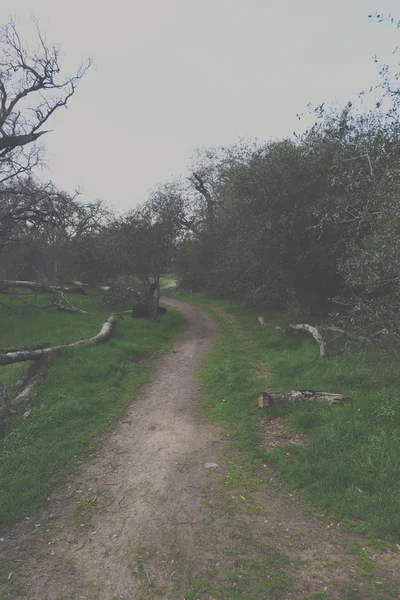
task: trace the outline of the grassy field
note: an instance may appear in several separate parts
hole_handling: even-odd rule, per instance
[[[65,478],[66,473],[79,467],[83,455],[90,451],[96,435],[111,426],[124,409],[134,400],[136,391],[149,377],[151,359],[169,347],[172,341],[185,326],[181,314],[169,309],[167,313],[157,325],[150,319],[133,319],[128,315],[118,322],[115,335],[106,345],[86,346],[71,349],[52,359],[48,376],[41,386],[33,393],[33,416],[25,422],[21,417],[27,407],[17,406],[17,413],[6,420],[6,436],[0,443],[0,523],[9,524],[32,512],[45,502],[53,487]],[[89,315],[61,313],[55,309],[41,310],[27,307],[14,313],[0,311],[0,336],[2,348],[26,346],[44,341],[50,345],[65,344],[97,334],[112,310],[103,308],[95,297],[71,296],[71,300],[75,305],[88,311]],[[27,362],[1,367],[0,380],[9,391]],[[48,297],[38,296],[35,304],[48,304]],[[35,300],[33,296],[23,296],[25,303]]]
[[[202,372],[206,393],[205,405],[210,417],[224,427],[240,449],[248,464],[256,466],[268,462],[277,465],[288,487],[300,490],[303,495],[344,526],[367,534],[371,539],[381,538],[400,542],[400,419],[398,366],[389,361],[387,355],[373,349],[346,348],[344,354],[325,361],[318,357],[318,347],[310,337],[301,335],[286,337],[258,326],[255,313],[247,312],[231,303],[199,294],[179,296],[185,300],[202,306],[211,312],[222,323],[222,334]],[[278,391],[293,389],[316,389],[352,395],[352,402],[342,406],[329,407],[317,402],[303,402],[283,407],[260,410],[256,408],[257,395],[263,390]],[[278,420],[283,418],[288,435],[301,435],[307,443],[269,449],[265,442],[271,418]],[[282,315],[265,315],[267,322],[282,323]]]
[[[163,274],[160,278],[160,285],[163,286],[167,286],[172,284],[175,280],[175,278],[173,274]]]

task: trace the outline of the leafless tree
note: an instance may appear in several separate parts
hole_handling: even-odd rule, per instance
[[[60,47],[53,45],[49,45],[36,22],[37,46],[35,50],[30,50],[22,41],[15,23],[12,21],[0,28],[0,186],[19,176],[29,174],[34,167],[42,163],[43,157],[41,146],[35,143],[46,132],[43,128],[53,113],[61,107],[66,107],[69,100],[74,94],[79,82],[91,66],[91,59],[85,60],[73,76],[62,76],[60,62]]]
[[[26,178],[19,181],[14,181],[13,186],[6,189],[0,189],[0,251],[13,243],[21,241],[26,235],[34,233],[46,238],[48,243],[54,242],[54,236],[58,237],[62,231],[63,239],[67,240],[98,229],[99,225],[103,222],[107,215],[107,210],[100,201],[89,204],[83,204],[77,201],[78,192],[72,196],[57,189],[51,182],[40,183],[31,178]]]

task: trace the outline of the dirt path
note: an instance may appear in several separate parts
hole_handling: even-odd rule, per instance
[[[193,520],[193,514],[200,501],[198,487],[205,475],[204,463],[216,457],[219,451],[218,434],[214,428],[200,423],[194,410],[201,391],[195,375],[217,335],[218,325],[213,319],[200,310],[174,300],[166,300],[168,304],[182,310],[188,324],[185,334],[157,363],[152,382],[143,387],[138,401],[130,408],[118,429],[107,437],[98,450],[98,456],[85,465],[70,485],[58,491],[47,509],[41,526],[45,532],[51,527],[45,536],[37,535],[36,521],[27,530],[26,526],[14,529],[12,536],[24,536],[24,543],[35,547],[36,560],[28,559],[29,577],[29,598],[44,600],[58,598],[84,597],[92,587],[96,598],[108,600],[113,597],[140,598],[141,573],[136,572],[137,562],[136,553],[149,544],[162,548],[161,536],[171,525]],[[153,574],[147,573],[144,578],[151,581]],[[55,515],[47,521],[48,514]],[[16,569],[10,565],[10,572]]]
[[[70,600],[182,600],[186,599],[231,600],[295,600],[313,598],[386,598],[384,586],[395,580],[398,563],[393,553],[375,553],[370,570],[368,548],[362,550],[358,539],[341,533],[339,528],[306,513],[307,507],[281,491],[272,472],[263,471],[260,489],[255,489],[240,461],[236,461],[234,452],[223,453],[230,446],[218,428],[204,421],[197,408],[201,390],[195,376],[218,333],[218,324],[202,310],[174,300],[167,300],[168,304],[183,311],[188,324],[185,334],[155,366],[152,382],[143,387],[139,398],[128,411],[117,429],[104,437],[97,449],[97,455],[87,462],[69,484],[58,490],[40,515],[13,528],[0,543],[1,560],[0,599]]]

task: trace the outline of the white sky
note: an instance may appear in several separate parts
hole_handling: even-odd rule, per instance
[[[0,24],[13,15],[24,24],[33,13],[37,17],[49,40],[60,43],[66,55],[63,63],[70,72],[88,55],[94,56],[96,67],[82,82],[68,108],[57,113],[49,124],[53,132],[46,135],[47,168],[42,175],[68,191],[82,186],[84,202],[101,198],[117,209],[127,209],[146,199],[148,189],[160,182],[184,172],[192,149],[196,147],[231,143],[243,135],[265,139],[290,135],[298,126],[295,113],[305,110],[307,102],[348,102],[359,91],[377,81],[377,68],[372,59],[375,53],[388,60],[391,52],[400,42],[400,30],[385,23],[369,22],[368,14],[377,10],[400,16],[397,0],[107,0],[0,0]]]

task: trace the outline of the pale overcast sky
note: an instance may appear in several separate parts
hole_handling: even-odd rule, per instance
[[[92,55],[97,66],[83,81],[68,109],[59,111],[49,123],[53,132],[46,135],[48,169],[41,174],[69,191],[81,185],[85,202],[100,198],[118,209],[127,209],[144,200],[149,188],[170,177],[184,173],[192,148],[231,143],[243,135],[265,139],[290,135],[297,126],[296,113],[304,110],[308,102],[348,101],[359,91],[377,81],[377,69],[371,57],[376,53],[387,59],[396,45],[400,45],[400,30],[383,23],[369,22],[368,14],[377,10],[400,16],[399,0],[116,0],[103,2],[91,0],[0,0],[0,23],[15,15],[24,24],[33,13],[50,40],[61,44],[66,55],[64,64],[71,72],[84,56]]]

